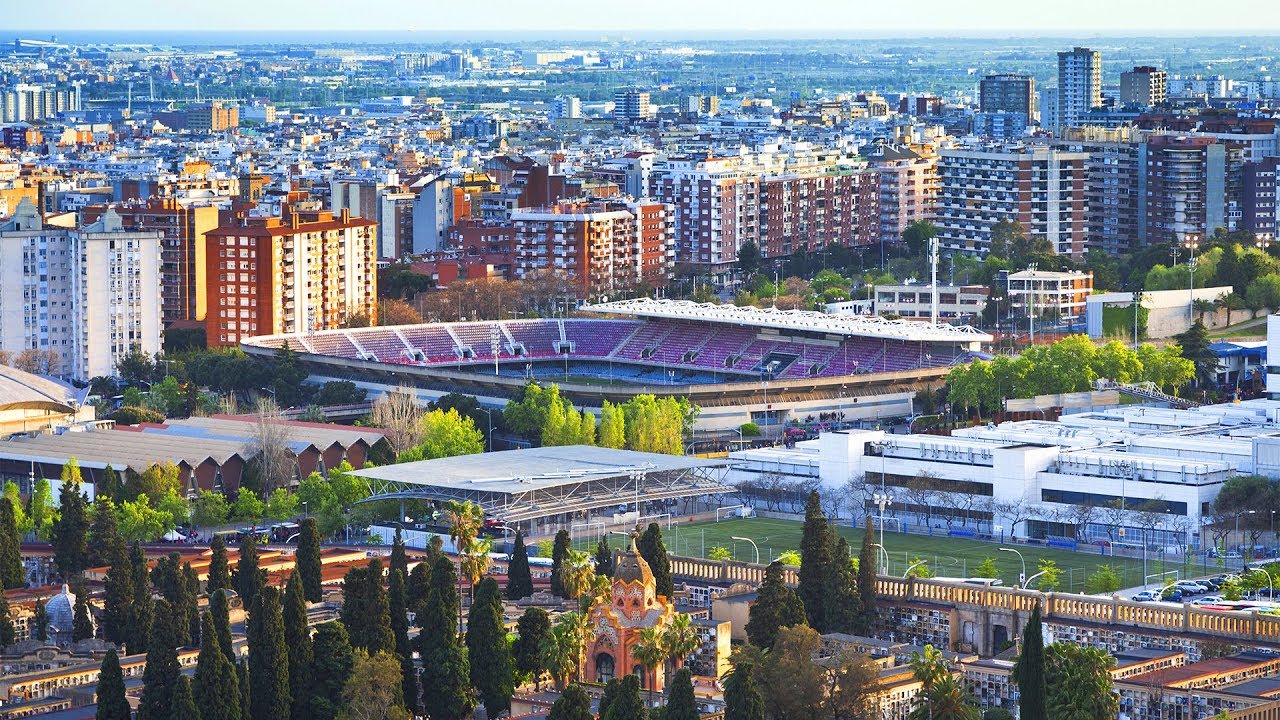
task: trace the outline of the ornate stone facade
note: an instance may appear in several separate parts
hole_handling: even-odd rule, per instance
[[[639,675],[643,686],[659,692],[664,688],[665,674],[662,664],[655,668],[646,668],[633,657],[633,649],[645,628],[664,628],[674,617],[675,611],[669,599],[656,593],[656,585],[651,570],[636,548],[633,537],[631,548],[618,556],[610,594],[589,610],[585,679],[594,682],[605,682],[622,673],[630,672]]]

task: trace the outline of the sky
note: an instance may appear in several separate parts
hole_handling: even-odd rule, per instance
[[[1164,0],[1158,3],[1129,0],[795,0],[484,0],[475,3],[450,0],[227,0],[188,3],[163,0],[57,0],[58,11],[50,14],[47,2],[15,2],[5,10],[6,27],[61,31],[254,31],[331,32],[410,31],[433,34],[454,32],[474,38],[486,32],[546,34],[558,31],[607,33],[616,36],[629,32],[654,31],[722,36],[726,34],[828,37],[946,35],[1113,35],[1280,34],[1280,8],[1274,0],[1239,0],[1221,7],[1198,0]]]

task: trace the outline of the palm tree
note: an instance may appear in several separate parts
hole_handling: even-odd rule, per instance
[[[545,662],[547,671],[551,676],[557,688],[562,691],[567,685],[573,674],[578,653],[572,628],[562,623],[556,623],[544,638],[540,650]]]
[[[979,720],[982,716],[976,705],[971,703],[967,692],[953,673],[949,662],[942,653],[931,645],[926,645],[923,652],[914,654],[910,662],[915,678],[922,683],[922,690],[917,694],[914,707],[909,716],[910,720]]]
[[[450,522],[450,536],[460,557],[459,592],[461,593],[462,578],[466,576],[470,582],[473,600],[476,582],[489,565],[488,553],[492,543],[488,539],[477,540],[484,518],[484,510],[479,505],[466,501],[448,501],[444,508]],[[461,605],[459,608],[461,618]]]
[[[591,558],[587,553],[582,551],[571,550],[561,569],[561,582],[570,598],[578,599],[593,590],[595,574]]]
[[[662,640],[668,655],[668,660],[677,670],[683,667],[685,659],[701,646],[701,639],[688,614],[676,613],[663,632]]]
[[[631,655],[649,673],[649,681],[644,685],[652,690],[656,684],[656,669],[668,656],[662,633],[655,627],[648,627],[640,630],[637,641],[632,646]]]

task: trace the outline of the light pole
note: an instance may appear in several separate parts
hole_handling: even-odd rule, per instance
[[[748,538],[735,536],[731,536],[732,540],[748,542],[753,547],[755,558],[755,564],[760,565],[760,558],[757,544],[752,540]]]
[[[927,563],[927,560],[920,560],[908,566],[908,567],[904,573],[903,578],[905,579],[909,576],[911,571],[918,567]]]
[[[485,413],[488,419],[488,432],[486,436],[487,444],[487,452],[493,452],[492,441],[493,426],[492,419],[492,414],[493,409],[491,408],[477,407],[478,410]]]
[[[1184,237],[1183,246],[1189,250],[1188,268],[1189,278],[1189,320],[1194,323],[1194,273],[1196,266],[1196,260],[1195,253],[1198,248],[1198,244],[1199,236],[1195,234],[1190,234]]]
[[[1027,589],[1030,583],[1049,571],[1045,570],[1037,573],[1026,579],[1022,585],[1023,589]]]
[[[878,548],[883,555],[884,563],[882,567],[883,572],[880,574],[887,574],[888,572],[889,556],[885,547],[881,544],[876,543],[872,545],[877,548]]]
[[[883,492],[873,494],[873,500],[877,505],[879,509],[880,533],[880,543],[883,548],[884,541],[885,509],[892,504],[893,496],[887,493]]]
[[[1026,576],[1026,572],[1025,559],[1019,550],[1013,548],[1001,547],[1000,546],[999,551],[1011,552],[1017,554],[1020,559],[1022,569],[1019,578],[1019,584],[1025,588]]]

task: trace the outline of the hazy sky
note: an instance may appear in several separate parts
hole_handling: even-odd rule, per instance
[[[1219,6],[1199,0],[1165,0],[1155,3],[1138,0],[728,0],[483,0],[474,3],[450,0],[218,0],[214,2],[177,2],[165,0],[58,0],[56,13],[42,2],[13,2],[5,11],[7,27],[55,30],[212,30],[371,31],[375,30],[460,31],[472,36],[489,29],[506,32],[589,31],[610,32],[643,31],[688,32],[692,38],[700,31],[796,34],[811,31],[813,36],[874,35],[1047,33],[1062,34],[1274,33],[1280,30],[1280,6],[1273,0],[1240,0]]]

